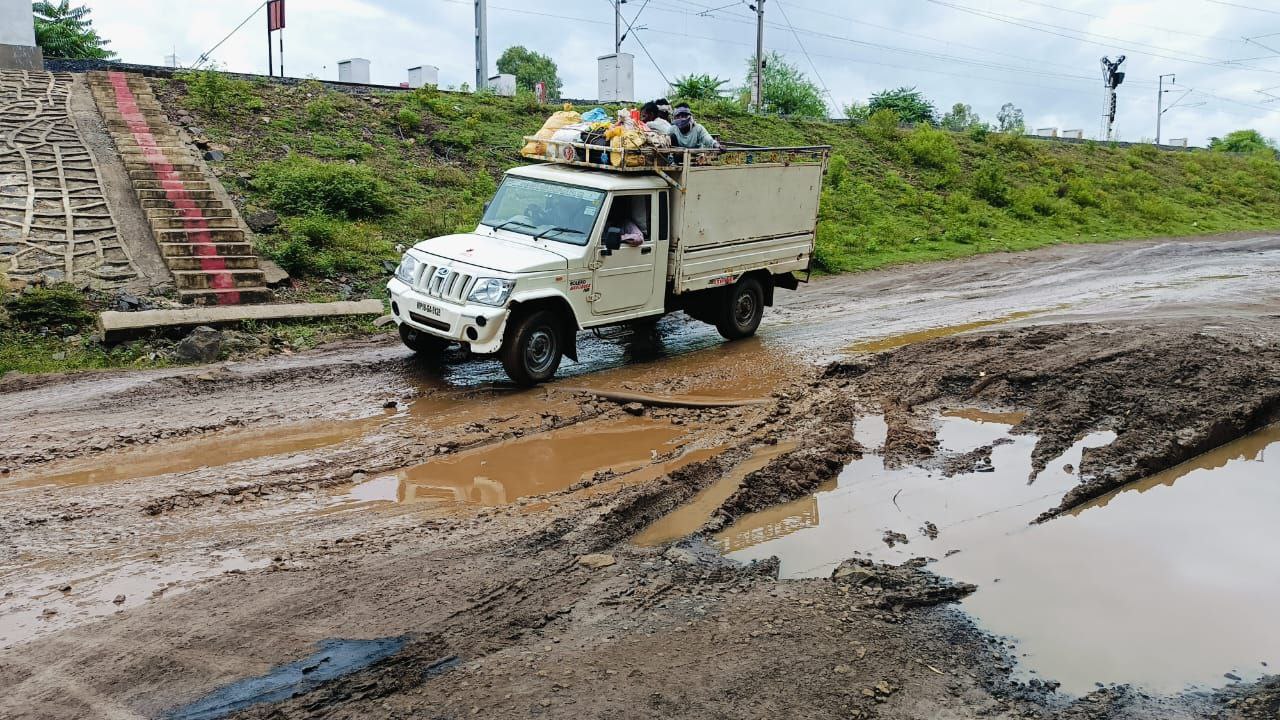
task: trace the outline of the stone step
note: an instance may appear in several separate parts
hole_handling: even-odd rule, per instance
[[[169,150],[178,150],[187,151],[188,149],[176,135],[151,133],[152,142],[146,145],[140,144],[132,134],[132,130],[128,129],[114,131],[117,148],[122,152],[128,152],[134,154],[141,152],[146,148],[154,148],[162,151]]]
[[[212,199],[191,199],[184,202],[194,207],[204,210],[213,209],[219,209],[227,207],[220,200]],[[144,209],[171,209],[176,206],[167,199],[159,198],[140,199],[139,202]]]
[[[173,179],[188,181],[205,181],[206,177],[203,172],[191,171],[171,171],[167,173],[160,173],[149,166],[145,169],[129,170],[130,179],[135,182],[142,181],[156,181],[162,179]]]
[[[227,290],[179,290],[178,294],[181,301],[188,304],[207,305],[214,305],[223,304],[222,299],[231,296],[236,297],[239,304],[265,302],[271,299],[271,291],[265,287],[252,287]]]
[[[210,183],[205,180],[172,180],[168,181],[152,180],[135,180],[132,182],[136,190],[164,190],[170,187],[183,189],[189,192],[193,191],[208,192],[212,190]]]
[[[253,254],[253,249],[250,243],[246,242],[201,243],[179,242],[158,242],[162,254],[165,258],[210,255],[216,255],[226,257]]]
[[[136,193],[140,200],[164,199],[169,200],[190,200],[194,201],[209,200],[216,200],[215,194],[210,190],[191,190],[169,191],[161,189],[153,189],[135,188]]]
[[[165,259],[171,271],[199,271],[203,270],[202,260],[200,256],[170,256]],[[238,270],[259,270],[258,256],[250,255],[233,255],[231,256],[220,256],[220,260],[224,262],[227,269]]]
[[[246,242],[243,230],[236,228],[234,229],[212,229],[204,230],[172,229],[154,229],[157,240],[163,243],[182,242],[241,243]]]
[[[186,218],[182,217],[157,217],[149,218],[152,229],[161,231],[170,230],[223,229],[241,229],[235,218],[230,216],[228,210],[228,215],[220,217]]]
[[[149,219],[181,219],[189,216],[184,211],[169,207],[162,208],[148,208],[145,211]],[[216,208],[208,208],[200,209],[200,215],[206,219],[224,219],[233,218],[233,214],[231,209],[227,207],[220,207]]]
[[[194,155],[188,148],[175,146],[163,146],[155,148],[143,149],[138,147],[132,148],[117,148],[122,159],[126,164],[131,161],[151,162],[157,155],[163,157],[165,162],[180,162],[194,164]]]
[[[233,288],[248,288],[265,286],[265,275],[259,268],[249,269],[201,270],[173,270],[175,285],[178,289],[197,290],[215,289],[218,282],[224,278],[229,278]]]
[[[201,168],[192,162],[167,162],[168,170],[186,173],[197,173],[201,172]],[[157,165],[140,160],[132,160],[124,163],[125,168],[130,172],[139,171],[147,171],[154,172]]]

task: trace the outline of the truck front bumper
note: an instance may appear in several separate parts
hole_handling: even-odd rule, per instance
[[[473,352],[480,354],[492,354],[498,351],[502,343],[504,329],[509,312],[508,308],[474,304],[457,305],[421,293],[394,277],[387,283],[392,306],[392,314],[396,324],[406,324],[420,331],[453,341],[468,344]]]

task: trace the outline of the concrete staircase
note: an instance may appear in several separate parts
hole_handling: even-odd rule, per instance
[[[145,79],[140,75],[112,72],[89,72],[88,83],[117,148],[164,259],[172,273],[181,300],[195,304],[235,304],[265,301],[271,297],[257,259],[238,219],[237,211],[215,184],[169,122]]]

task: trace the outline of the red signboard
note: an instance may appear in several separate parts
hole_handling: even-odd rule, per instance
[[[285,0],[269,0],[268,4],[268,30],[273,31],[285,28]]]

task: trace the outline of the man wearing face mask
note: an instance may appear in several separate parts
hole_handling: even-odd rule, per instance
[[[694,120],[691,109],[687,103],[681,103],[675,106],[672,131],[673,145],[684,148],[718,148],[719,145],[705,128]]]

